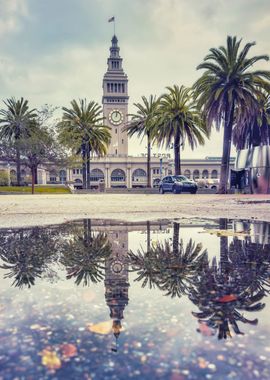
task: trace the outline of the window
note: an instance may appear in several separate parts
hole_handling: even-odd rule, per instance
[[[114,92],[117,92],[117,83],[115,83],[114,86]]]
[[[99,169],[93,169],[90,174],[90,181],[97,181],[97,182],[101,180],[104,180],[104,173]]]
[[[216,170],[212,170],[211,174],[211,178],[213,179],[217,179],[218,177],[218,171]]]
[[[115,149],[115,153],[117,156],[118,151],[117,153],[117,149]]]
[[[124,144],[124,139],[122,139],[122,144]]]
[[[73,174],[76,174],[76,169],[73,169]]]
[[[126,179],[125,172],[121,169],[117,169],[113,170],[113,171],[111,175],[111,181],[115,182],[119,182],[127,180]]]
[[[193,178],[195,179],[199,179],[200,175],[200,174],[199,170],[194,170],[193,173]]]
[[[116,135],[118,131],[116,127],[115,131]]]
[[[209,175],[209,174],[208,170],[203,170],[202,175],[203,178],[208,179]]]
[[[126,85],[122,84],[122,93],[126,92],[125,91],[125,86]]]
[[[111,84],[107,83],[107,92],[110,92],[110,85]]]
[[[122,84],[118,83],[118,91],[120,94],[121,90],[121,85]]]

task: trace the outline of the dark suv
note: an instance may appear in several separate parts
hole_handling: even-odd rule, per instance
[[[175,176],[171,175],[163,178],[160,184],[159,188],[159,192],[162,194],[166,192],[172,192],[176,194],[178,194],[184,192],[188,192],[194,195],[197,191],[197,185],[195,181],[191,180],[186,177],[182,175]]]

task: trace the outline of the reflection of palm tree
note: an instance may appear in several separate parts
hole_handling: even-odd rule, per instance
[[[258,323],[258,319],[250,320],[244,317],[239,311],[258,311],[263,309],[265,305],[259,302],[265,295],[264,291],[258,291],[255,295],[250,295],[249,291],[243,290],[244,286],[240,282],[238,276],[234,278],[230,278],[231,282],[229,284],[218,280],[217,271],[213,268],[209,268],[204,273],[201,279],[197,284],[197,289],[192,288],[189,297],[192,302],[200,309],[200,312],[191,312],[198,319],[199,323],[208,326],[214,331],[218,330],[218,339],[227,338],[227,336],[231,336],[229,324],[231,325],[235,333],[243,335],[239,328],[237,323],[238,321],[255,325]]]
[[[48,263],[53,262],[53,255],[55,252],[55,240],[50,236],[50,232],[45,231],[39,228],[35,228],[30,230],[23,230],[10,233],[3,233],[0,238],[0,257],[3,262],[0,268],[10,270],[10,272],[5,275],[4,278],[14,278],[13,285],[21,288],[25,286],[30,287],[35,284],[35,279],[40,277],[48,270]]]
[[[203,331],[205,326],[209,327],[214,331],[218,331],[218,339],[230,337],[230,325],[236,334],[242,334],[238,326],[238,322],[253,324],[254,325],[258,323],[258,319],[249,320],[242,315],[239,311],[260,311],[266,305],[260,302],[267,292],[269,292],[269,277],[270,261],[269,248],[261,246],[250,242],[248,237],[244,241],[234,238],[230,245],[228,245],[228,238],[223,236],[220,240],[220,262],[218,266],[215,258],[210,266],[208,263],[202,270],[195,284],[194,288],[190,288],[189,298],[201,311],[191,313],[198,319]],[[220,229],[228,228],[222,219],[220,222]]]
[[[75,236],[73,240],[63,245],[63,254],[60,262],[67,268],[67,279],[73,278],[74,276],[76,285],[80,285],[83,280],[83,286],[88,286],[92,282],[96,283],[102,280],[104,277],[103,271],[104,267],[104,259],[111,254],[111,246],[106,235],[102,233],[98,233],[95,237],[91,231],[91,224],[90,220],[84,220],[84,227],[83,236]]]
[[[157,286],[160,290],[167,291],[167,295],[171,295],[171,297],[180,296],[186,292],[192,284],[196,276],[199,269],[203,264],[206,257],[206,251],[201,253],[202,247],[199,243],[195,247],[195,244],[191,239],[185,248],[182,238],[179,244],[179,224],[174,222],[174,232],[172,244],[169,240],[165,240],[164,243],[152,244],[149,249],[145,252],[141,249],[135,254],[131,251],[129,254],[132,270],[137,272],[138,274],[136,281],[142,281],[142,287],[144,287],[148,284],[150,288]]]

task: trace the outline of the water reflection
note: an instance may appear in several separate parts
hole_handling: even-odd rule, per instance
[[[38,350],[48,355],[58,355],[50,347],[68,345],[70,351],[89,355],[90,342],[81,344],[90,339],[79,336],[81,331],[94,334],[90,336],[95,346],[101,343],[94,337],[110,335],[112,339],[108,344],[110,353],[121,351],[120,355],[125,355],[132,336],[148,335],[143,329],[144,324],[154,331],[151,344],[143,349],[141,367],[150,351],[157,352],[159,344],[167,350],[168,339],[173,341],[174,332],[168,332],[163,342],[159,337],[162,332],[165,318],[172,323],[182,324],[181,319],[188,319],[185,328],[188,332],[187,340],[198,345],[199,339],[226,343],[225,339],[237,335],[236,340],[245,334],[250,339],[249,330],[242,329],[244,325],[256,326],[265,306],[265,301],[270,289],[270,224],[257,222],[234,222],[223,219],[212,223],[197,221],[188,224],[151,222],[132,224],[112,223],[87,219],[63,225],[43,228],[0,230],[0,280],[5,297],[0,302],[4,307],[5,313],[3,321],[8,322],[9,304],[15,295],[8,288],[9,286],[21,294],[24,304],[36,312],[28,317],[29,326],[35,330],[40,325],[37,306],[31,304],[33,296],[23,298],[23,294],[37,289],[42,296],[53,286],[54,292],[59,292],[58,301],[49,301],[50,310],[57,310],[56,318],[66,324],[73,320],[63,298],[61,287],[68,287],[69,307],[80,308],[75,317],[80,319],[80,313],[92,313],[97,319],[72,332],[76,339],[70,344],[66,336],[64,343],[48,336],[43,346]],[[18,331],[16,321],[10,331],[0,319],[1,333],[8,341],[11,330]],[[160,316],[150,313],[156,299]],[[157,376],[150,367],[145,378]],[[109,321],[100,316],[104,305]],[[177,314],[182,307],[184,315],[177,320]],[[201,377],[185,376],[181,374],[182,378],[196,379]],[[83,291],[92,289],[89,293],[77,293],[76,289]],[[175,341],[181,342],[183,337],[180,333]],[[54,335],[59,335],[62,330],[59,326]],[[263,336],[258,325],[258,335]],[[15,378],[16,370],[9,378]],[[76,299],[77,294],[84,297]],[[42,378],[40,374],[33,377]]]

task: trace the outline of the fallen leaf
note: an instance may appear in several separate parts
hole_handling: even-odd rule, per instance
[[[97,334],[106,335],[112,332],[112,322],[111,320],[109,321],[102,322],[95,324],[88,324],[87,327],[90,332],[97,333]]]
[[[73,357],[77,355],[77,347],[73,344],[65,343],[67,344],[62,344],[60,347],[63,358],[68,358]]]
[[[47,367],[50,370],[56,370],[60,368],[61,368],[61,361],[56,352],[51,350],[52,349],[45,348],[41,353],[41,357],[42,355],[41,361],[42,365]]]
[[[231,302],[237,300],[237,297],[235,295],[231,294],[229,295],[224,295],[224,296],[217,299],[215,300],[218,302],[224,303]]]

